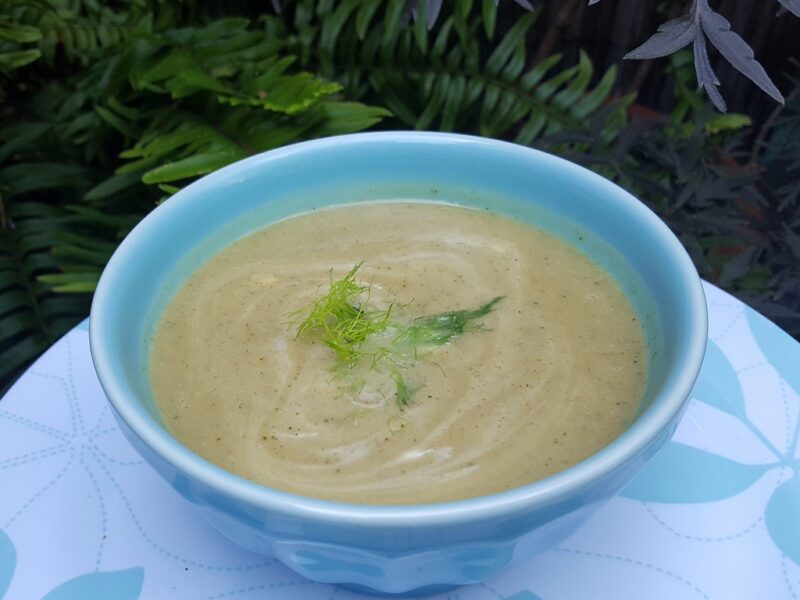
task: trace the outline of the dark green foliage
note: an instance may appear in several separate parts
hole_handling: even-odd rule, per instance
[[[665,220],[687,248],[702,276],[743,299],[772,319],[794,336],[800,338],[800,161],[800,86],[796,85],[783,117],[778,120],[764,148],[751,149],[741,121],[734,115],[719,115],[703,104],[694,105],[692,98],[681,98],[672,116],[636,118],[623,128],[612,144],[598,142],[598,134],[605,126],[603,113],[596,115],[588,131],[563,133],[540,141],[543,148],[560,153],[612,179],[644,201]],[[687,101],[693,107],[685,111]]]
[[[70,214],[57,207],[31,202],[9,206],[3,220],[0,241],[0,381],[4,381],[44,350],[87,313],[90,297],[83,285],[70,291],[83,292],[73,295],[55,294],[50,282],[37,281],[39,275],[59,270],[65,265],[81,263],[85,260],[102,264],[114,247],[96,245],[87,247],[84,238],[71,232],[69,228],[99,225],[92,214]],[[58,276],[56,287],[72,285],[67,278],[76,273],[83,282],[83,275],[67,270]],[[51,251],[53,244],[58,244],[59,252]]]
[[[0,81],[12,71],[27,65],[41,58],[50,66],[55,65],[58,55],[62,53],[68,61],[85,65],[105,50],[122,43],[134,32],[152,31],[159,19],[154,16],[153,9],[158,6],[161,20],[168,20],[173,13],[169,3],[149,2],[127,2],[113,8],[104,3],[88,1],[51,0],[47,1],[29,0],[0,0]]]
[[[578,127],[609,98],[616,80],[616,67],[610,68],[596,83],[592,62],[582,52],[578,64],[569,65],[557,54],[531,65],[530,36],[541,12],[518,10],[512,25],[500,33],[496,26],[496,2],[455,1],[452,9],[443,14],[429,32],[423,15],[409,22],[404,0],[394,0],[384,3],[366,1],[324,2],[309,1],[295,3],[274,28],[286,27],[304,65],[340,82],[348,96],[384,105],[394,113],[400,127],[472,132],[487,136],[502,136],[526,145],[542,134]],[[269,26],[279,19],[267,18]]]
[[[286,44],[279,39],[249,28],[245,19],[219,19],[206,27],[168,31],[158,43],[142,40],[96,65],[94,76],[123,87],[129,85],[137,95],[143,94],[158,107],[157,111],[115,111],[109,106],[107,120],[134,143],[119,156],[130,161],[118,169],[116,177],[103,183],[116,193],[123,182],[120,176],[142,172],[142,182],[149,184],[165,184],[203,175],[244,157],[302,139],[355,131],[374,125],[390,113],[384,109],[342,100],[333,96],[341,90],[340,85],[292,68],[295,57],[284,54]]]
[[[764,270],[766,283],[763,287],[753,286],[745,292],[745,297],[761,311],[779,321],[791,333],[800,340],[800,81],[795,81],[794,91],[788,99],[786,109],[782,117],[777,119],[763,149],[762,165],[765,171],[760,182],[766,201],[752,216],[751,228],[758,238],[752,251],[752,262]]]

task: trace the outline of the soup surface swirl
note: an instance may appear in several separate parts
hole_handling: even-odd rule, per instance
[[[168,429],[190,449],[230,471],[267,486],[308,496],[356,503],[412,504],[455,500],[497,492],[535,481],[575,464],[608,444],[633,420],[644,389],[647,357],[642,328],[627,298],[606,271],[570,245],[527,224],[487,212],[441,204],[402,201],[352,205],[316,211],[274,224],[230,245],[199,268],[170,301],[158,325],[149,357],[152,390]],[[477,308],[497,296],[506,296],[482,321],[484,329],[463,334],[404,369],[404,377],[415,389],[410,405],[402,410],[379,385],[354,394],[334,364],[334,354],[310,334],[297,338],[289,314],[307,305],[361,260],[358,281],[371,287],[369,302],[376,307],[392,305],[398,318],[407,319],[452,310]]]

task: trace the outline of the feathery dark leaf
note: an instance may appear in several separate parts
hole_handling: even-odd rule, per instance
[[[778,102],[784,103],[783,96],[761,65],[755,60],[752,48],[736,33],[731,30],[729,22],[721,15],[713,11],[709,6],[707,0],[698,0],[697,7],[702,28],[709,40],[736,69],[746,76],[765,92]]]
[[[694,42],[694,48],[695,70],[697,78],[698,86],[705,91],[717,110],[723,113],[727,112],[727,106],[723,98],[718,89],[719,81],[710,63],[708,55],[704,36],[701,34],[695,37]]]
[[[758,247],[751,247],[746,249],[725,264],[720,275],[719,283],[724,286],[729,286],[735,281],[742,278],[751,270],[760,250]]]
[[[697,26],[692,15],[688,15],[666,22],[659,27],[657,32],[643,44],[625,55],[625,59],[651,59],[666,56],[676,52],[690,44],[695,38],[697,34]]]
[[[800,17],[800,0],[777,0],[784,8],[795,16]]]

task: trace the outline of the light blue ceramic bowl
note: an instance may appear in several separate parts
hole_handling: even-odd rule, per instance
[[[405,132],[359,134],[298,144],[240,161],[192,184],[147,216],[120,245],[99,281],[91,313],[90,338],[94,366],[122,429],[137,451],[223,534],[245,548],[275,557],[307,578],[387,593],[425,592],[483,580],[518,558],[528,556],[561,542],[630,479],[672,434],[700,369],[706,340],[707,316],[700,280],[686,253],[665,225],[639,201],[605,179],[559,158],[508,143],[456,135]],[[651,351],[650,376],[640,415],[625,433],[598,453],[567,470],[546,479],[499,494],[455,502],[410,506],[368,506],[317,500],[268,489],[223,470],[190,451],[167,432],[154,405],[147,374],[147,352],[160,311],[184,279],[207,258],[233,240],[274,221],[315,208],[344,203],[398,198],[443,201],[486,209],[534,223],[573,243],[609,270],[628,293],[644,324]]]

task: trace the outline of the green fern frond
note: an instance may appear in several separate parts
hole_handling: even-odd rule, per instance
[[[56,87],[46,88],[37,95],[30,111],[43,119],[0,130],[0,155],[9,156],[27,148],[34,157],[30,161],[20,160],[9,167],[7,188],[13,195],[27,191],[14,182],[30,171],[32,183],[42,189],[57,188],[56,182],[35,178],[39,154],[36,147],[45,141],[74,146],[87,163],[107,163],[117,154],[125,161],[114,174],[99,182],[91,173],[74,173],[71,179],[84,185],[85,200],[93,205],[126,204],[137,192],[141,194],[139,182],[162,185],[202,175],[251,154],[310,137],[355,132],[371,126],[390,114],[386,109],[343,100],[336,95],[342,86],[296,68],[296,58],[286,52],[286,36],[266,36],[241,18],[212,20],[207,26],[150,33],[134,32],[117,51],[93,61],[89,68]],[[60,166],[45,170],[53,177]],[[112,148],[122,142],[124,150]]]
[[[34,26],[18,22],[11,10],[15,3],[6,0],[0,4],[0,77],[9,76],[12,71],[27,65],[41,57],[41,51],[31,46],[41,40],[43,36],[39,28]],[[0,86],[0,101],[5,96]]]
[[[90,296],[86,294],[68,296],[53,293],[51,286],[38,279],[60,270],[60,259],[50,252],[52,242],[49,234],[60,229],[56,222],[65,216],[64,211],[50,206],[30,203],[5,207],[3,222],[0,228],[0,395],[12,382],[13,376],[86,315],[90,304]]]
[[[122,177],[135,172],[142,172],[142,181],[148,184],[166,184],[203,175],[251,154],[310,137],[357,131],[370,126],[389,114],[385,109],[352,102],[344,103],[333,96],[342,86],[293,68],[294,57],[283,53],[285,42],[248,30],[248,23],[240,19],[225,19],[188,32],[170,31],[158,42],[145,47],[141,43],[129,51],[136,52],[137,66],[129,75],[132,88],[152,94],[167,94],[182,104],[158,110],[155,115],[140,110],[131,121],[117,111],[111,124],[123,133],[134,128],[139,123],[146,124],[138,134],[134,145],[120,154],[129,161],[120,167],[114,177],[100,185],[112,190],[125,181]],[[118,72],[128,61],[106,65],[106,78],[113,82],[119,79]]]
[[[116,12],[108,7],[86,3],[64,2],[57,0],[3,0],[0,5],[0,38],[12,39],[16,42],[34,44],[35,48],[28,47],[11,53],[0,51],[0,69],[10,60],[10,55],[16,55],[17,68],[42,57],[50,67],[55,63],[56,54],[62,51],[67,61],[86,65],[103,50],[122,44],[136,29],[147,29],[152,20],[145,18],[147,14],[145,5],[127,7]]]
[[[141,180],[149,184],[164,184],[196,177],[210,172],[249,155],[275,148],[298,140],[360,131],[375,124],[390,114],[387,110],[358,103],[331,100],[322,102],[299,115],[291,116],[276,115],[248,106],[231,107],[219,106],[203,115],[176,110],[163,112],[143,134],[140,142],[122,153],[121,157],[132,160],[119,168],[117,177],[145,169]]]
[[[417,14],[415,22],[403,24],[405,2],[401,0],[381,4],[365,0],[350,0],[345,2],[321,4],[313,12],[311,2],[301,3],[294,13],[292,25],[309,47],[304,65],[340,82],[347,97],[385,105],[406,127],[480,133],[486,136],[507,138],[528,145],[539,137],[565,129],[580,128],[588,117],[609,101],[617,76],[616,67],[611,67],[593,85],[594,69],[587,55],[581,51],[578,64],[564,68],[561,55],[550,56],[534,64],[530,64],[528,42],[541,11],[525,11],[506,31],[500,32],[496,24],[496,2],[456,1],[451,17],[440,19],[430,32],[424,14]],[[424,10],[428,2],[416,3]]]

